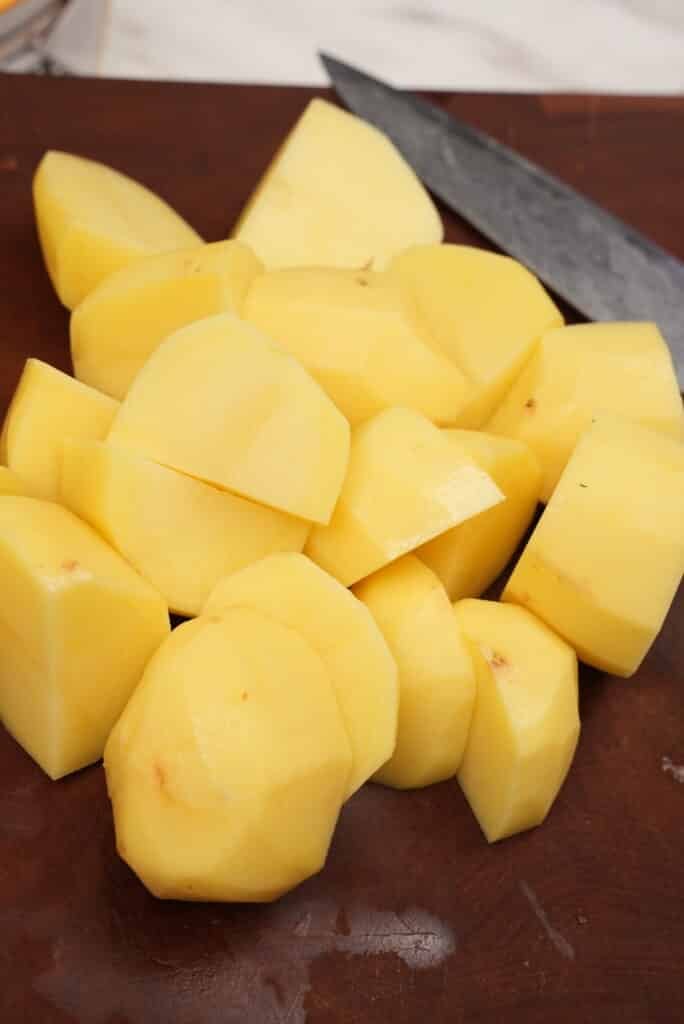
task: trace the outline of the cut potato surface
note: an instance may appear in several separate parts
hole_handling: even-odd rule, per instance
[[[322,868],[346,787],[352,757],[333,691],[320,658],[296,632],[249,608],[235,608],[219,616],[201,617],[177,628],[149,664],[142,681],[111,734],[104,754],[107,785],[113,807],[118,851],[154,895],[164,898],[199,900],[263,901],[274,899]]]
[[[32,489],[14,472],[4,466],[0,466],[0,496],[12,495],[19,496],[32,496]]]
[[[60,453],[63,437],[100,440],[107,434],[118,408],[118,403],[38,359],[28,358],[8,410],[0,437],[0,458],[27,483],[35,496],[56,501],[58,495]]]
[[[228,313],[199,321],[174,333],[156,349],[135,379],[117,414],[108,438],[113,444],[132,449],[155,461],[246,497],[305,519],[325,523],[330,519],[348,465],[349,425],[320,387],[295,360],[250,325]]]
[[[203,240],[166,202],[138,182],[103,164],[64,152],[48,151],[40,162],[34,178],[33,191],[37,227],[46,267],[58,296],[65,306],[72,309],[106,276],[146,255],[200,244]]]
[[[102,755],[106,738],[142,675],[145,664],[169,631],[168,611],[162,598],[88,526],[58,504],[24,497],[0,498],[0,583],[5,598],[0,605],[0,716],[7,729],[50,777],[57,778],[90,764]]]
[[[199,319],[222,312],[240,313],[248,286],[260,269],[260,264],[247,245],[235,241],[223,241],[143,258],[106,278],[74,310],[70,323],[71,349],[75,377],[120,400],[124,397],[137,373],[149,356],[167,336],[176,330]]]
[[[626,678],[636,671],[661,628],[684,571],[684,444],[625,420],[607,416],[599,418],[582,436],[504,591],[502,599],[526,606],[572,644],[581,659],[598,668]]]
[[[129,451],[105,443],[66,441],[63,446],[59,497],[66,506],[91,524],[131,565],[161,593],[173,611],[186,615],[198,615],[215,583],[225,575],[275,551],[302,551],[310,523],[216,488]]]
[[[462,789],[489,843],[540,824],[545,818],[569,770],[579,736],[577,661],[574,651],[526,609],[487,601],[465,600],[454,605],[455,620],[470,645],[476,672],[477,690],[474,713],[458,778]]]
[[[549,332],[542,339],[538,349],[489,423],[487,430],[521,439],[533,449],[543,468],[542,500],[548,501],[581,434],[591,423],[593,416],[602,412],[619,415],[680,440],[684,434],[684,415],[677,380],[668,348],[656,326],[649,323],[593,323],[560,328]]]
[[[229,239],[207,244],[167,203],[143,185],[103,164],[62,152],[46,151],[32,179],[36,225],[48,275],[70,316],[71,377],[37,359],[27,360],[0,431],[0,722],[52,780],[76,771],[103,757],[118,851],[151,894],[162,899],[269,902],[288,892],[323,868],[342,806],[369,780],[401,791],[457,779],[489,843],[541,824],[563,785],[579,740],[578,659],[617,676],[633,675],[656,638],[684,573],[684,411],[668,346],[654,323],[599,323],[569,327],[538,279],[516,260],[484,249],[445,243],[437,207],[397,147],[372,125],[318,97],[306,105],[254,189]],[[508,577],[499,603],[480,598],[499,589],[503,571]],[[168,613],[193,618],[172,631]]]
[[[543,333],[564,323],[562,316],[535,276],[514,259],[476,248],[450,244],[413,247],[398,255],[391,264],[390,271],[413,300],[437,348],[451,359],[471,383],[470,399],[460,411],[456,426],[475,428],[485,423],[506,394],[532,353]]]
[[[443,234],[442,224],[432,201],[410,167],[387,137],[364,121],[322,99],[312,99],[278,151],[240,217],[234,235],[250,245],[268,268],[315,265],[381,269],[392,255],[413,244],[441,242]]]
[[[357,790],[392,754],[396,740],[398,697],[397,668],[380,631],[368,611],[348,590],[304,556],[295,554],[272,555],[224,579],[216,586],[205,607],[205,614],[218,614],[233,606],[251,607],[298,631],[321,657],[336,695],[351,747],[352,765],[345,798]]]
[[[384,411],[353,430],[348,472],[330,525],[312,528],[305,550],[312,559],[347,587],[443,532],[503,500],[504,496],[490,477],[471,460],[453,449],[444,433],[419,414],[407,409],[395,408]]]
[[[303,364],[354,426],[387,407],[397,405],[413,408],[441,426],[455,422],[469,383],[448,357],[437,352],[424,340],[418,319],[409,300],[403,297],[397,284],[385,274],[325,268],[300,268],[264,273],[254,281],[248,293],[243,315]]]
[[[444,533],[416,550],[417,556],[439,576],[452,601],[467,597],[479,597],[498,577],[515,551],[533,517],[538,502],[541,484],[541,470],[535,457],[527,446],[521,442],[480,432],[448,429],[445,433],[454,450],[471,459],[490,476],[505,496],[504,501]]]
[[[462,758],[470,724],[475,696],[475,679],[471,656],[454,622],[452,607],[445,591],[437,576],[413,555],[407,555],[356,585],[354,592],[370,611],[381,630],[396,661],[399,673],[399,715],[396,747],[393,755],[375,774],[376,781],[401,789],[421,787],[449,778],[456,773]]]

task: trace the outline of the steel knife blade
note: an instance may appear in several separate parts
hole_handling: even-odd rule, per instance
[[[612,214],[515,151],[419,97],[397,89],[326,54],[319,55],[336,90],[349,109],[383,131],[392,140],[419,177],[437,197],[505,251],[536,273],[549,287],[590,320],[643,320],[656,322],[669,344],[680,385],[684,389],[684,263]]]

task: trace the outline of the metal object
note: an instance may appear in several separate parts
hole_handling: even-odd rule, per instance
[[[99,73],[106,29],[109,18],[110,0],[17,0],[9,6],[3,7],[3,0],[0,0],[0,70],[52,74],[94,74]]]
[[[428,189],[504,250],[534,271],[553,290],[591,320],[649,320],[657,323],[668,342],[677,371],[680,387],[684,387],[684,264],[618,218],[506,146],[416,96],[393,88],[323,53],[321,59],[337,92],[352,111],[380,129],[393,141]]]
[[[43,50],[44,44],[52,28],[64,9],[64,0],[21,0],[0,10],[0,69],[22,71],[48,71]]]

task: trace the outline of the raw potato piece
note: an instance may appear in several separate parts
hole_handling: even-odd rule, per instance
[[[389,139],[368,123],[321,99],[312,99],[278,151],[238,221],[234,236],[250,244],[268,268],[304,265],[320,265],[382,269],[392,255],[413,244],[440,242],[444,233],[438,213],[419,180]]]
[[[135,379],[114,421],[108,440],[175,469],[299,517],[323,523],[329,521],[346,472],[349,444],[349,425],[320,387],[295,360],[250,326],[231,314],[220,314],[178,330],[157,348]]]
[[[346,787],[350,763],[349,747],[332,689],[321,660],[297,633],[250,609],[236,608],[218,616],[201,617],[177,628],[151,661],[141,683],[109,738],[105,752],[107,786],[113,806],[118,851],[154,895],[163,898],[195,900],[266,901],[276,898],[322,868]]]
[[[470,654],[454,622],[452,607],[437,576],[413,555],[407,555],[358,584],[354,589],[356,595],[369,609],[383,633],[399,669],[399,718],[395,753],[375,774],[374,780],[399,789],[422,787],[451,777],[457,772],[466,743],[475,697],[475,677]]]
[[[119,399],[124,397],[137,373],[149,356],[167,336],[185,325],[214,314],[225,312],[240,314],[248,286],[260,269],[259,262],[248,247],[236,241],[225,241],[148,257],[107,277],[74,310],[70,323],[71,349],[75,377]]]
[[[684,431],[682,401],[669,350],[656,326],[649,323],[593,323],[560,328],[549,332],[542,338],[540,346],[491,420],[487,429],[495,433],[517,438],[528,444],[536,454],[544,471],[542,501],[548,501],[581,434],[591,423],[593,415],[603,412],[619,415],[680,440]]]
[[[300,268],[266,273],[256,279],[248,292],[243,316],[299,360],[325,390],[353,426],[390,406],[400,405],[415,409],[442,426],[456,421],[468,384],[461,373],[448,358],[437,352],[425,342],[417,316],[392,279],[381,273],[323,268]]]
[[[0,717],[7,729],[53,780],[92,763],[102,755],[107,736],[142,675],[146,662],[169,632],[168,609],[159,594],[85,524],[58,504],[25,497],[0,498],[0,585],[4,598],[0,605]]]
[[[233,606],[251,607],[297,631],[321,657],[336,696],[349,739],[352,755],[352,765],[344,799],[353,794],[393,753],[396,737],[398,701],[397,668],[381,633],[366,608],[347,590],[307,558],[296,554],[272,555],[224,579],[216,586],[205,607],[205,614],[218,614]]]
[[[0,496],[12,495],[17,496],[32,496],[30,488],[13,472],[4,466],[0,466]]]
[[[521,442],[473,431],[450,430],[445,432],[454,450],[471,459],[491,477],[506,497],[504,501],[444,533],[416,550],[417,556],[436,573],[445,587],[452,601],[462,598],[480,596],[502,572],[522,538],[534,515],[541,487],[541,471],[536,459],[528,447]]]
[[[189,616],[199,614],[213,586],[225,575],[276,551],[301,551],[310,527],[305,521],[223,491],[131,452],[100,442],[64,442],[59,496],[65,505],[92,525],[130,564],[162,594],[173,612]]]
[[[65,306],[72,309],[108,275],[149,254],[201,244],[202,239],[166,202],[138,182],[103,164],[60,151],[48,151],[39,164],[33,183],[34,206],[39,237],[47,270],[58,296]]]
[[[332,520],[328,526],[312,528],[305,550],[311,558],[348,587],[441,533],[503,500],[503,496],[490,477],[469,459],[454,451],[445,434],[419,414],[403,408],[393,408],[383,412],[353,430],[348,472]]]
[[[573,650],[527,610],[490,601],[465,600],[454,605],[455,619],[470,645],[476,672],[477,690],[474,713],[458,778],[462,789],[489,843],[542,823],[569,770],[579,737],[577,659]]]
[[[684,445],[632,422],[603,416],[583,434],[504,591],[503,599],[528,607],[571,644],[583,661],[619,676],[631,676],[639,666],[661,628],[684,571]]]
[[[552,328],[563,324],[562,315],[535,277],[516,260],[487,251],[460,245],[416,246],[401,254],[392,262],[390,270],[417,305],[420,314],[438,349],[450,357],[471,383],[471,400],[461,409],[456,425],[475,429],[485,423],[506,394],[534,350],[541,336]]]
[[[118,403],[38,359],[28,358],[8,410],[0,437],[0,458],[29,485],[35,496],[57,501],[59,487],[59,467],[62,441],[66,437],[97,440],[106,437],[118,408]]]

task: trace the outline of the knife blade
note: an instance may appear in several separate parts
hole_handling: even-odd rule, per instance
[[[394,143],[422,181],[441,200],[506,252],[530,268],[554,291],[590,320],[647,320],[656,322],[669,344],[680,385],[684,389],[684,263],[597,204],[507,146],[413,94],[402,91],[326,54],[319,54],[334,87],[349,109],[383,131]]]

